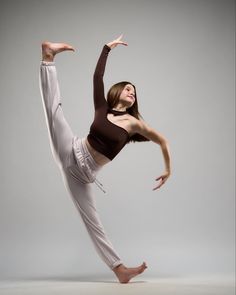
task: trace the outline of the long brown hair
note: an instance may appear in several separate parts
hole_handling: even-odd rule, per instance
[[[111,110],[112,109],[118,104],[120,97],[121,94],[124,88],[127,84],[129,84],[133,86],[135,91],[134,95],[135,97],[135,101],[133,105],[129,108],[127,110],[128,113],[134,117],[139,120],[139,119],[143,117],[141,115],[139,112],[138,107],[137,94],[135,85],[130,82],[126,81],[122,81],[113,85],[109,90],[107,94],[107,100],[108,106]],[[134,135],[130,137],[129,142],[131,141],[135,142],[136,141],[149,141],[149,140],[140,134],[134,134]]]

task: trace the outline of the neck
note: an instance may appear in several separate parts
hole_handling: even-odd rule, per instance
[[[109,112],[113,114],[115,116],[123,115],[128,113],[127,110],[123,110],[116,108],[112,108],[114,109],[110,109]]]
[[[129,106],[127,103],[120,100],[119,100],[117,104],[113,107],[113,110],[125,112],[123,111],[127,111],[127,109]]]
[[[122,108],[115,107],[117,108],[112,108],[112,110],[119,111],[120,112],[124,112],[128,110],[124,107],[120,107]]]

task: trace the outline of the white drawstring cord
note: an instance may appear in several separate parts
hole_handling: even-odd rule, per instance
[[[105,194],[106,192],[103,188],[103,184],[101,182],[100,183],[96,177],[94,183],[95,181],[95,183],[98,187],[98,189],[99,187],[101,191],[102,190]]]

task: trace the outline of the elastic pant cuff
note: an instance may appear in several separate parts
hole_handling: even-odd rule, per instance
[[[53,62],[45,61],[41,61],[41,65],[46,66],[54,66],[55,64],[54,60]]]
[[[116,261],[111,267],[112,270],[116,267],[120,265],[121,264],[123,264],[122,261],[118,260],[120,261]]]

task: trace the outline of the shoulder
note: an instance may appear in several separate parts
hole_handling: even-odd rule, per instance
[[[133,116],[128,114],[128,116],[127,114],[128,118],[133,126],[136,126],[137,128],[141,128],[141,127],[146,125],[145,121],[141,118],[137,119],[137,118]]]
[[[143,119],[141,118],[138,119],[132,116],[133,115],[128,115],[130,126],[130,135],[131,133],[130,141],[136,142],[149,141],[150,139],[148,138],[149,132],[149,128]]]
[[[145,121],[141,118],[138,119],[131,115],[128,115],[128,117],[130,124],[132,128],[132,130],[134,133],[138,133],[143,134],[145,130],[149,129],[148,128],[148,126]]]
[[[140,120],[139,120],[133,116],[129,114],[126,115],[127,121],[128,119],[130,123],[133,127],[137,126],[136,127],[140,124]]]

